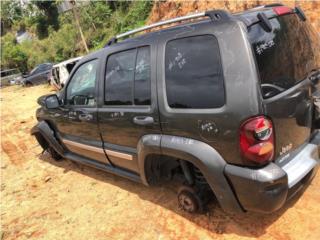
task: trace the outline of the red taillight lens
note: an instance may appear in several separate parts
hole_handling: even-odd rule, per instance
[[[241,125],[240,130],[240,148],[242,156],[247,160],[255,162],[260,164],[264,164],[272,160],[274,155],[274,136],[272,122],[264,116],[260,116],[258,117],[250,118]]]
[[[284,6],[280,6],[272,8],[275,13],[279,16],[286,14],[292,13],[293,12],[291,8]]]

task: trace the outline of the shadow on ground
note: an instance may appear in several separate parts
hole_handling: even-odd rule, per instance
[[[49,154],[45,153],[39,156],[40,159],[56,166],[64,169],[64,173],[70,171],[74,171],[85,175],[98,181],[109,183],[127,191],[135,194],[144,200],[150,201],[155,204],[159,205],[175,213],[196,224],[202,228],[217,234],[236,234],[240,236],[256,238],[266,233],[266,229],[271,225],[289,209],[294,206],[295,203],[303,193],[305,189],[297,194],[291,199],[277,212],[270,214],[244,213],[242,214],[227,214],[214,202],[210,203],[208,207],[209,209],[207,213],[202,215],[196,214],[190,214],[179,209],[176,198],[176,188],[171,183],[162,184],[161,186],[147,187],[141,184],[133,182],[124,178],[83,165],[67,160],[57,162],[52,159]]]

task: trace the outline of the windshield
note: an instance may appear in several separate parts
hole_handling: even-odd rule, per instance
[[[270,19],[273,28],[271,32],[266,32],[259,23],[250,27],[249,32],[249,39],[252,45],[256,60],[259,72],[262,91],[264,98],[268,98],[276,95],[290,88],[307,77],[310,72],[320,68],[320,51],[315,50],[320,48],[319,36],[308,23],[300,20],[296,14],[291,14],[280,17]]]

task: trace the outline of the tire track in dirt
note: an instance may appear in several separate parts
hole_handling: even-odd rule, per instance
[[[22,160],[25,158],[20,157],[24,155],[23,151],[22,153],[19,147],[17,146],[6,137],[2,137],[2,140],[1,145],[2,149],[8,156],[10,160],[14,165],[18,165],[22,164]]]

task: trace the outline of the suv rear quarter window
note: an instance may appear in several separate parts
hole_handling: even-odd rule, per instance
[[[223,75],[218,43],[217,39],[211,35],[203,35],[201,36],[195,36],[173,40],[169,41],[166,46],[165,55],[165,76],[167,99],[168,103],[171,108],[202,109],[223,107],[225,101],[225,96]]]

